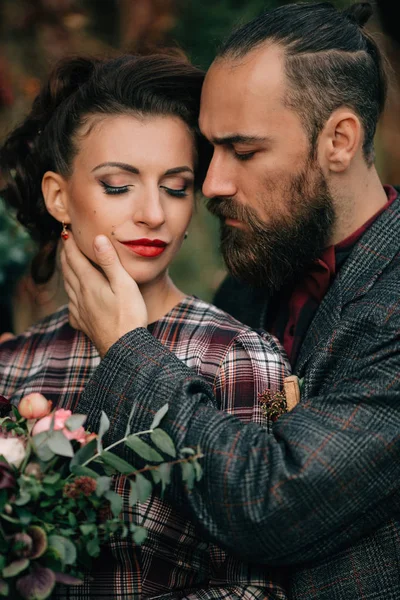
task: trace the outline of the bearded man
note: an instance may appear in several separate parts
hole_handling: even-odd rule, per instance
[[[248,560],[285,568],[290,599],[393,600],[400,598],[400,374],[400,200],[394,188],[382,186],[374,166],[373,136],[386,97],[386,80],[378,47],[362,27],[372,11],[365,2],[341,13],[327,3],[287,5],[263,14],[231,35],[209,70],[203,89],[200,128],[215,149],[203,188],[211,211],[221,219],[222,250],[233,278],[227,281],[218,295],[219,303],[248,324],[267,328],[280,338],[298,376],[304,379],[301,402],[291,411],[279,417],[269,433],[254,424],[246,425],[215,410],[211,389],[148,334],[146,316],[140,297],[104,236],[105,249],[97,252],[97,260],[113,285],[107,306],[97,282],[91,286],[91,267],[69,239],[65,245],[64,271],[67,279],[85,279],[85,294],[77,286],[70,305],[75,324],[90,336],[104,358],[81,400],[80,412],[115,414],[110,438],[122,438],[133,401],[138,403],[131,427],[135,430],[148,430],[155,411],[168,401],[170,410],[164,427],[177,446],[202,446],[204,477],[192,492],[175,480],[169,500],[189,506],[193,519],[211,539]],[[125,307],[122,325],[118,306]]]

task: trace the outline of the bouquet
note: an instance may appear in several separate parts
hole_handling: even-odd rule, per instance
[[[99,556],[101,546],[117,534],[123,537],[131,535],[136,544],[140,544],[146,539],[146,530],[140,526],[126,524],[120,516],[123,500],[112,488],[112,475],[121,474],[129,478],[130,488],[129,505],[146,501],[151,494],[155,485],[161,486],[161,494],[170,481],[171,467],[179,463],[183,480],[190,489],[202,476],[200,449],[183,448],[178,452],[168,434],[159,426],[168,409],[167,404],[155,414],[150,430],[130,434],[131,413],[125,437],[104,448],[102,440],[109,427],[109,420],[103,411],[98,434],[90,433],[83,428],[87,416],[62,409],[52,411],[50,402],[40,394],[31,394],[21,399],[17,409],[0,396],[0,405],[9,411],[8,415],[0,419],[0,596],[16,599],[41,600],[50,596],[56,584],[78,585],[83,583],[84,571],[89,568],[93,558]],[[120,444],[124,444],[147,463],[139,469],[111,451]],[[146,434],[148,441],[141,439]]]

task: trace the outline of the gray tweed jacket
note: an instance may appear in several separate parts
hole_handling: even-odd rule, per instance
[[[172,489],[175,501],[184,504],[209,537],[245,559],[277,566],[277,572],[285,574],[289,595],[293,600],[400,600],[400,201],[399,197],[361,238],[339,273],[314,318],[300,352],[295,371],[304,381],[301,403],[292,411],[280,417],[269,434],[253,423],[244,425],[235,418],[216,411],[211,389],[142,329],[128,333],[110,349],[85,391],[78,409],[92,414],[92,426],[96,427],[102,410],[113,416],[110,438],[122,437],[132,403],[137,403],[132,430],[143,430],[149,427],[154,412],[168,401],[170,409],[163,425],[178,446],[200,445],[205,455],[203,460],[204,478],[190,493],[176,480]]]

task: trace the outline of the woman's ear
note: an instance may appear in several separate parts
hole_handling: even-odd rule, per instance
[[[70,219],[68,211],[68,198],[65,178],[59,174],[51,171],[47,171],[42,178],[42,192],[47,210],[57,221],[62,222],[69,223]]]

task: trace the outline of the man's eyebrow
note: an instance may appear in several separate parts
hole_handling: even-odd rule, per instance
[[[194,174],[194,173],[193,169],[188,166],[184,165],[186,166],[181,166],[169,169],[165,172],[165,175],[169,175],[178,174],[184,172],[188,172],[192,174]]]
[[[212,138],[211,141],[213,144],[218,145],[236,144],[240,143],[249,144],[262,142],[266,142],[271,139],[267,137],[257,136],[253,136],[238,134],[231,134],[233,135]]]
[[[139,174],[139,169],[138,169],[132,165],[126,163],[116,162],[106,162],[98,165],[92,169],[92,172],[104,167],[114,167],[119,168],[122,170],[127,171],[134,174]]]

